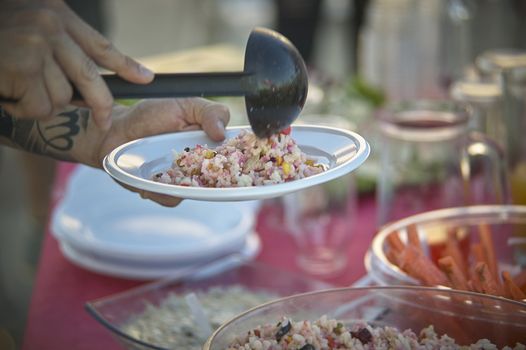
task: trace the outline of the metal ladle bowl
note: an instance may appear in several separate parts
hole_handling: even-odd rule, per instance
[[[252,128],[256,135],[260,137],[269,136],[291,125],[301,112],[307,96],[308,88],[308,78],[305,64],[300,54],[290,41],[280,34],[267,29],[255,29],[251,34],[246,46],[244,71],[253,75],[249,84],[251,91],[245,95],[247,114]]]
[[[272,30],[264,28],[256,28],[251,32],[246,46],[243,72],[174,73],[162,74],[157,74],[152,82],[146,85],[141,85],[130,83],[115,75],[104,75],[103,77],[115,98],[136,98],[210,96],[245,96],[245,102],[248,119],[255,134],[259,137],[267,137],[278,132],[291,125],[298,116],[303,107],[307,96],[308,86],[308,78],[305,64],[299,52],[289,40],[282,35]]]

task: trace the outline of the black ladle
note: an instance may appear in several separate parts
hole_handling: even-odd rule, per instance
[[[246,108],[249,122],[255,134],[259,137],[267,137],[280,131],[292,124],[301,111],[306,99],[308,87],[308,78],[305,64],[300,54],[290,41],[282,35],[274,31],[264,28],[256,28],[251,32],[246,46],[243,72],[180,73],[156,74],[154,79],[151,83],[144,85],[130,83],[115,75],[102,75],[115,99],[131,99],[142,98],[208,96],[245,96]],[[74,91],[74,99],[83,99],[78,91]]]

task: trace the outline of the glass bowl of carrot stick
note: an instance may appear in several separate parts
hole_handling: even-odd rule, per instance
[[[420,285],[455,289],[493,295],[526,303],[526,206],[512,205],[481,205],[463,207],[449,208],[422,213],[399,220],[382,227],[374,238],[365,258],[365,266],[371,278],[379,285]]]

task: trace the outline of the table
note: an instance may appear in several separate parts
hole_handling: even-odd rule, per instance
[[[145,283],[99,275],[77,267],[63,257],[55,240],[47,229],[44,240],[28,316],[28,321],[22,349],[26,350],[97,349],[122,349],[106,330],[85,311],[83,304],[87,301],[117,293]],[[256,260],[290,271],[298,271],[294,258],[295,248],[291,237],[272,219],[279,215],[279,206],[264,205],[259,212],[256,229],[262,241],[262,249]],[[359,199],[357,218],[353,234],[354,242],[348,253],[350,258],[349,267],[342,275],[325,281],[341,286],[349,285],[365,274],[363,258],[375,231],[375,204],[373,196],[364,196]],[[68,163],[59,163],[54,187],[53,206],[58,201],[70,174],[75,165]]]

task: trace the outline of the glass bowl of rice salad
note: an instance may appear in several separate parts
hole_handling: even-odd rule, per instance
[[[476,293],[424,287],[398,286],[378,286],[362,288],[339,288],[294,295],[263,304],[235,317],[217,329],[204,345],[203,350],[274,350],[381,349],[526,349],[526,305],[513,301]]]

